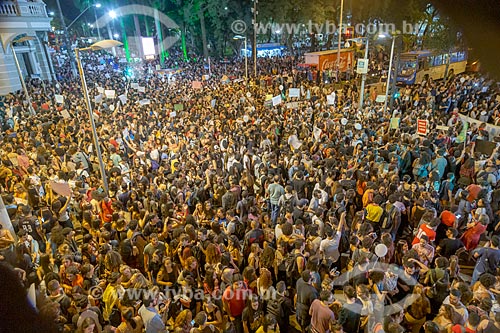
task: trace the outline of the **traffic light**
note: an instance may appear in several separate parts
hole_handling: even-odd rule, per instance
[[[345,33],[345,39],[355,38],[354,37],[354,27],[352,26],[348,26],[347,28],[346,26]]]

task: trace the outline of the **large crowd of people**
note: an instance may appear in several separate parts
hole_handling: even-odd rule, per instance
[[[44,332],[174,332],[178,333],[371,332],[500,332],[499,228],[500,158],[494,126],[500,118],[498,83],[476,74],[462,74],[403,88],[391,111],[384,110],[375,90],[367,87],[364,106],[359,106],[358,80],[336,85],[308,81],[308,75],[296,69],[297,61],[289,57],[258,60],[260,76],[244,81],[244,66],[238,60],[227,64],[212,62],[210,73],[201,61],[184,62],[174,55],[166,65],[180,70],[157,73],[154,63],[133,67],[135,78],[127,78],[110,55],[96,52],[83,58],[104,169],[103,178],[79,78],[71,76],[68,66],[59,69],[59,81],[29,87],[35,115],[29,114],[23,94],[11,94],[5,100],[7,118],[0,148],[0,188],[9,219],[3,218],[0,231],[0,269],[10,269],[18,288],[0,288],[1,293],[24,289],[41,319],[34,323]],[[29,323],[2,321],[10,332]],[[7,313],[8,295],[2,295],[0,313]],[[300,97],[290,97],[289,88],[299,88]],[[427,121],[423,133],[418,120]]]

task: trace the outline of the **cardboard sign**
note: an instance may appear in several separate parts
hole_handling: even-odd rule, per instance
[[[68,111],[64,109],[64,110],[61,111],[61,114],[64,119],[70,119],[71,117]]]
[[[211,107],[214,108],[215,108],[216,104],[216,100],[214,99],[212,100],[211,101]]]
[[[114,90],[105,90],[105,94],[106,98],[110,99],[114,99],[116,95],[116,91]]]
[[[390,129],[398,129],[400,125],[400,118],[391,118],[390,123]]]
[[[65,196],[70,196],[71,194],[71,189],[68,183],[64,182],[58,182],[50,181],[50,185],[53,191],[60,195]]]
[[[105,89],[101,87],[97,87],[97,90],[99,94],[103,94],[105,90],[103,90]]]
[[[61,104],[64,103],[64,96],[62,95],[55,95],[56,104],[57,103]]]
[[[297,102],[290,102],[286,104],[287,109],[298,109],[299,107],[299,103]]]
[[[377,96],[375,101],[378,103],[382,103],[385,102],[385,95],[379,95]]]
[[[295,97],[299,98],[300,96],[300,88],[289,88],[289,96],[290,98]]]
[[[448,131],[449,129],[449,127],[448,126],[438,125],[437,124],[436,129],[439,130]]]
[[[137,88],[138,92],[143,93],[145,93],[145,89],[146,91],[145,87],[140,86]]]
[[[428,121],[426,120],[418,119],[417,122],[417,134],[422,135],[426,135],[427,133]]]
[[[174,106],[174,110],[177,111],[182,111],[184,108],[183,104],[175,104]]]
[[[271,99],[273,98],[272,94],[266,94],[265,101],[273,100]]]
[[[141,106],[148,105],[150,104],[150,100],[148,99],[142,99],[144,100],[140,100],[139,103]]]
[[[102,101],[102,95],[100,94],[96,96],[95,97],[94,102],[97,103],[101,103]]]
[[[482,153],[482,154],[490,156],[493,152],[496,147],[496,143],[494,142],[482,140],[476,140],[475,151],[478,152]]]
[[[132,89],[136,89],[136,91],[139,87],[139,84],[137,83],[131,83],[131,87]]]

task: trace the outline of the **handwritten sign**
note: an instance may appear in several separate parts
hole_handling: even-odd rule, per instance
[[[417,121],[417,134],[422,135],[426,135],[427,133],[428,122],[427,120],[419,119]]]

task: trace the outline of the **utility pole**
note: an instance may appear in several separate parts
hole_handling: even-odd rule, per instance
[[[340,75],[340,64],[341,44],[342,31],[343,19],[343,12],[344,0],[341,0],[340,14],[339,25],[338,30],[337,28],[338,34],[338,41],[337,60],[337,82],[339,81]]]
[[[257,78],[257,6],[258,0],[254,0],[253,13],[253,26],[254,30],[253,43],[253,52],[254,72],[254,77]]]

